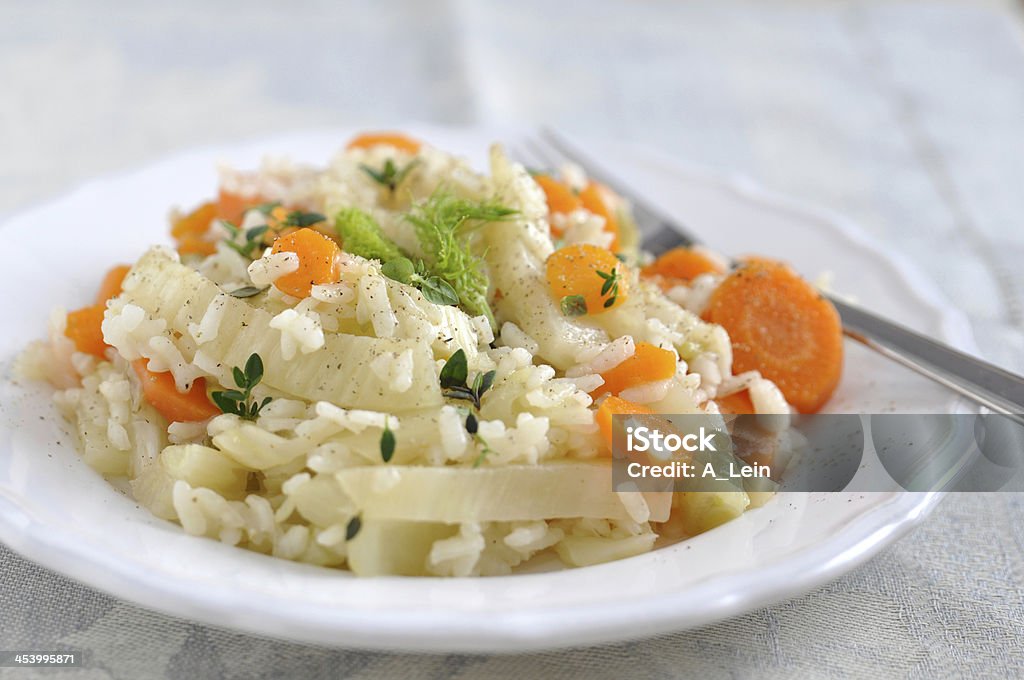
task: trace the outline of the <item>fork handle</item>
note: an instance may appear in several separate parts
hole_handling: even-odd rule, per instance
[[[827,295],[841,316],[844,332],[848,337],[982,405],[994,412],[1009,416],[1024,426],[1024,378],[984,361],[952,348],[832,295]]]

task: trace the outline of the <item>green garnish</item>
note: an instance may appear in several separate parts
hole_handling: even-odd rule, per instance
[[[560,305],[562,314],[569,317],[577,317],[587,314],[587,307],[584,295],[570,295],[562,298]]]
[[[497,372],[493,370],[478,374],[471,385],[467,384],[468,376],[468,370],[466,353],[461,348],[454,352],[445,364],[440,373],[439,379],[443,394],[446,398],[464,400],[469,401],[478,412],[480,410],[482,396],[492,387]]]
[[[391,279],[408,285],[412,285],[414,277],[417,277],[416,267],[410,259],[403,256],[384,262],[381,268],[381,273]]]
[[[238,298],[248,298],[266,291],[269,287],[260,288],[252,286],[244,286],[228,293],[232,296]]]
[[[603,303],[603,308],[609,308],[615,304],[619,290],[619,285],[620,277],[617,267],[613,267],[611,272],[604,272],[596,269],[596,274],[604,280],[600,293],[603,296],[609,296]]]
[[[389,427],[387,418],[385,418],[385,425],[380,440],[380,448],[382,460],[387,464],[392,459],[396,445],[396,441],[394,433]]]
[[[398,168],[392,159],[388,158],[385,162],[383,168],[379,171],[364,164],[360,164],[359,168],[378,183],[388,188],[393,194],[396,189],[414,168],[420,163],[419,159],[414,159],[401,168]]]
[[[468,375],[468,367],[467,358],[465,352],[460,348],[450,356],[443,367],[439,375],[440,386],[444,389],[459,386],[465,386]]]
[[[248,359],[244,368],[234,367],[232,371],[233,377],[238,389],[212,392],[210,397],[222,412],[235,414],[247,420],[256,420],[260,412],[272,399],[268,396],[261,402],[249,401],[252,390],[262,379],[264,372],[264,367],[261,357],[256,353],[252,353]]]
[[[326,221],[326,217],[320,213],[312,212],[307,212],[299,210],[295,210],[288,213],[284,220],[281,223],[280,227],[295,227],[302,228],[311,226]]]
[[[405,256],[384,263],[381,269],[382,274],[401,283],[417,287],[428,301],[441,305],[459,305],[459,299],[454,289],[446,281],[436,276],[424,276],[419,273],[425,269],[421,261],[418,266]]]
[[[354,207],[340,209],[335,217],[335,227],[343,245],[345,251],[367,259],[376,259],[386,264],[393,260],[405,257],[400,249],[385,236],[379,225],[371,214]]]
[[[447,282],[455,292],[462,307],[472,315],[484,315],[493,328],[496,324],[487,300],[488,278],[481,265],[481,260],[473,254],[469,244],[469,237],[472,230],[489,222],[502,221],[517,212],[494,202],[475,202],[458,198],[449,192],[439,189],[425,202],[415,207],[405,218],[414,226],[421,246],[428,260],[425,265],[428,273]]]
[[[346,542],[350,541],[356,537],[360,530],[362,525],[360,516],[356,515],[350,519],[346,527],[346,531],[345,538]]]
[[[243,232],[239,227],[226,220],[220,220],[221,225],[230,233],[230,237],[224,239],[224,243],[244,257],[249,259],[253,259],[254,253],[263,243],[263,237],[269,228],[267,225],[256,226],[244,231],[244,243],[240,245],[237,241],[237,236]]]
[[[452,286],[439,277],[425,275],[425,268],[421,262],[418,267],[391,241],[384,235],[379,225],[371,215],[357,208],[345,208],[338,212],[335,219],[336,228],[346,251],[368,259],[376,259],[382,262],[381,272],[386,276],[401,283],[414,286],[420,289],[426,299],[435,304],[446,305],[459,305],[459,298]]]

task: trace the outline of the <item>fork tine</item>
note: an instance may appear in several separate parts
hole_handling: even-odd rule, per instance
[[[656,255],[669,249],[680,245],[689,246],[696,244],[699,240],[678,221],[668,218],[658,209],[642,199],[625,184],[560,135],[549,128],[543,127],[539,133],[543,145],[535,141],[534,146],[545,146],[555,151],[566,160],[577,164],[591,177],[608,186],[614,191],[630,201],[638,224],[643,227],[643,248]]]

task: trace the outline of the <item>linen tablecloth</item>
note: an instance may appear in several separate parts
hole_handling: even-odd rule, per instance
[[[123,169],[174,150],[311,126],[392,124],[411,119],[452,124],[548,123],[576,133],[641,143],[701,164],[747,175],[771,188],[842,212],[915,261],[971,319],[984,355],[1017,371],[1024,371],[1024,35],[1020,6],[1006,2],[745,2],[706,0],[691,2],[373,2],[211,3],[189,0],[175,3],[59,2],[5,4],[0,30],[0,215],[14,212],[101,173]],[[1017,494],[960,495],[942,504],[925,524],[858,570],[803,597],[705,628],[639,642],[515,656],[419,655],[330,650],[228,632],[149,612],[41,569],[0,546],[0,649],[84,649],[90,653],[86,668],[45,671],[0,668],[0,678],[49,677],[97,678],[448,677],[891,677],[1024,677],[1024,500]]]

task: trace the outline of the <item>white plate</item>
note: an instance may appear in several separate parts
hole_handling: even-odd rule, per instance
[[[177,526],[154,518],[80,462],[42,387],[10,382],[10,360],[29,340],[42,335],[51,306],[76,307],[89,301],[103,271],[114,261],[131,262],[149,243],[165,240],[168,206],[195,204],[215,188],[214,162],[224,158],[244,167],[254,165],[266,151],[320,164],[348,138],[346,130],[289,135],[240,146],[181,154],[133,173],[97,180],[64,197],[6,221],[3,284],[9,292],[0,349],[4,362],[0,424],[0,540],[26,557],[97,588],[157,610],[208,623],[285,638],[341,646],[441,651],[510,651],[576,645],[645,636],[707,623],[799,594],[858,565],[920,521],[937,501],[933,494],[789,494],[697,538],[638,557],[596,567],[483,579],[355,579],[345,572],[304,566],[185,535]],[[973,346],[967,326],[911,268],[841,219],[767,194],[745,182],[713,176],[651,153],[604,143],[591,143],[593,152],[726,253],[756,252],[785,257],[810,276],[831,269],[837,286],[886,314],[967,349]],[[841,390],[829,406],[838,412],[871,412],[890,409],[942,413],[956,406],[949,394],[851,345]],[[501,133],[417,127],[417,133],[441,147],[464,153],[482,166],[487,143]]]

